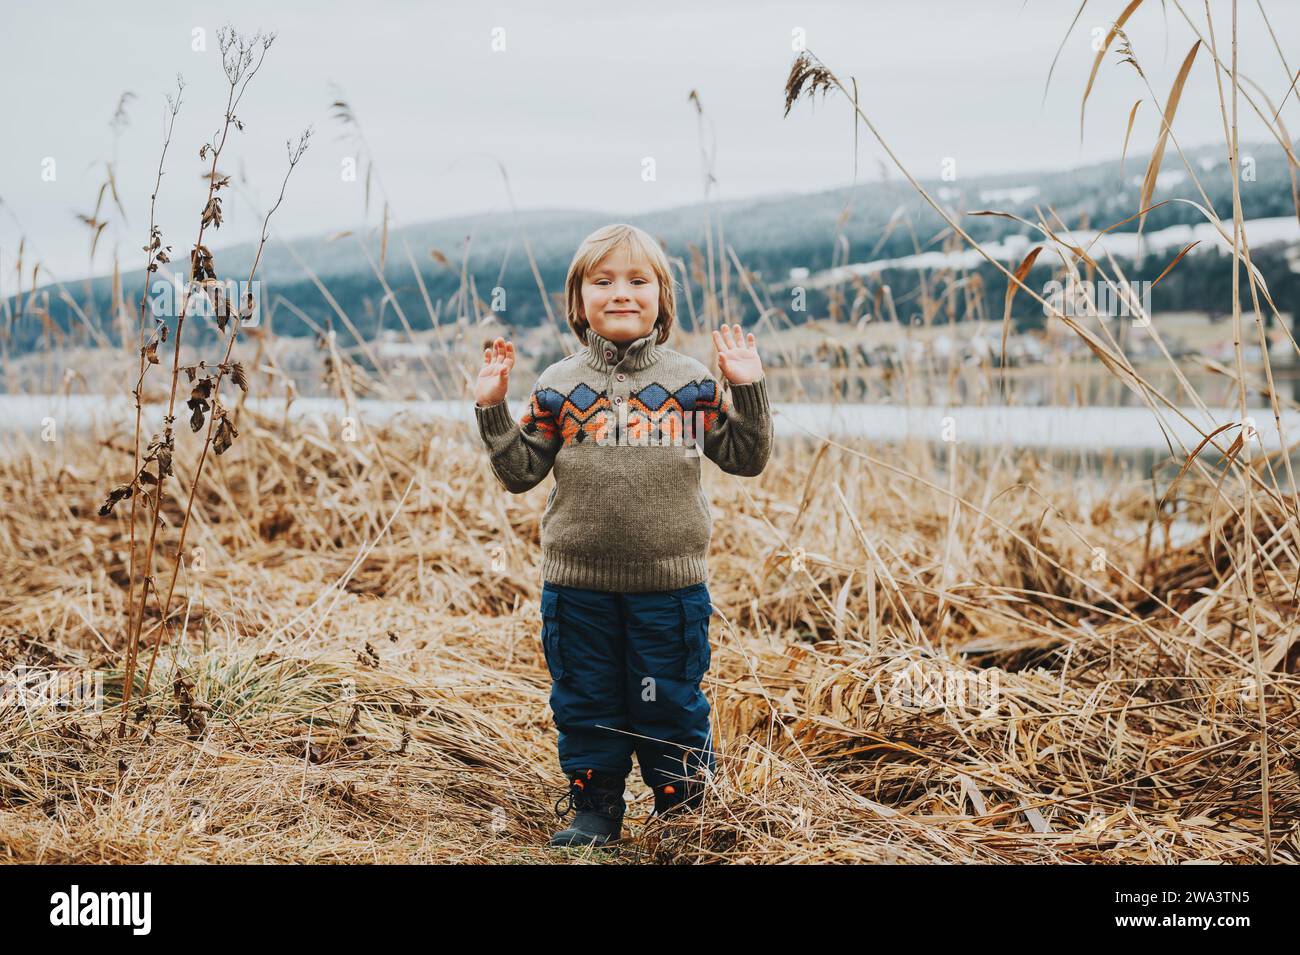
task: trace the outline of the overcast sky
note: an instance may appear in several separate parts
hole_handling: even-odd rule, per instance
[[[187,83],[158,206],[165,239],[182,251],[192,244],[203,199],[199,148],[219,125],[226,92],[215,31],[224,23],[279,34],[237,112],[246,128],[233,136],[220,168],[248,180],[247,199],[231,194],[214,247],[255,238],[259,224],[250,205],[274,199],[285,167],[284,142],[312,124],[316,135],[272,227],[285,238],[339,230],[363,224],[362,178],[345,182],[343,160],[355,152],[329,110],[336,93],[349,101],[360,121],[392,208],[392,225],[509,208],[495,160],[505,164],[519,208],[597,208],[621,219],[703,198],[699,133],[688,93],[697,90],[716,137],[716,196],[726,199],[833,188],[853,181],[852,115],[842,96],[801,102],[783,119],[783,88],[793,56],[793,31],[841,78],[857,77],[863,109],[914,176],[936,177],[946,156],[955,159],[958,176],[1072,166],[1118,156],[1131,104],[1143,98],[1130,151],[1148,151],[1159,125],[1148,94],[1135,72],[1108,53],[1089,101],[1085,139],[1079,139],[1079,103],[1093,55],[1093,30],[1104,31],[1126,4],[1120,0],[1090,0],[1061,55],[1045,103],[1042,94],[1051,62],[1078,6],[1076,0],[866,0],[858,2],[429,2],[371,0],[335,5],[297,2],[165,3],[4,3],[0,17],[0,65],[7,89],[0,154],[0,288],[11,293],[19,236],[27,237],[26,284],[34,254],[62,281],[90,271],[88,233],[74,214],[92,212],[105,161],[113,157],[127,222],[112,208],[92,271],[110,272],[115,247],[125,268],[139,268],[163,126],[165,99],[179,71]],[[1204,29],[1203,1],[1150,0],[1128,22],[1131,43],[1161,103],[1194,36],[1176,3]],[[1242,71],[1278,102],[1290,81],[1253,0],[1240,0],[1239,49]],[[1222,142],[1213,73],[1203,50],[1194,68],[1174,129],[1183,146]],[[1300,2],[1263,0],[1292,75],[1300,64]],[[863,129],[858,179],[878,179],[884,153]],[[1221,56],[1229,60],[1231,3],[1211,3]],[[116,145],[109,122],[124,90],[136,94]],[[1242,102],[1242,138],[1260,139],[1264,130]],[[1300,130],[1300,98],[1292,94],[1282,118]],[[655,160],[655,181],[642,179],[644,158]],[[196,30],[206,31],[206,50],[194,50]],[[53,158],[54,179],[41,178]]]

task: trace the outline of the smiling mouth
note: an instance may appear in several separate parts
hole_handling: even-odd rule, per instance
[[[640,314],[635,310],[614,310],[606,313],[612,315],[625,315]]]

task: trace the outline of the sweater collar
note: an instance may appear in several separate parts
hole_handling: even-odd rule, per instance
[[[661,355],[663,347],[656,342],[658,327],[654,328],[649,334],[628,344],[621,362],[617,354],[617,345],[598,334],[588,325],[585,363],[598,371],[609,372],[617,367],[632,371],[642,370],[655,363]]]

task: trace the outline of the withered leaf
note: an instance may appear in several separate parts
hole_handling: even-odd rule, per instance
[[[143,354],[149,363],[156,364],[160,363],[157,353],[158,341],[150,341],[145,347]]]
[[[112,489],[98,512],[100,516],[108,516],[118,502],[132,496],[133,490],[132,485],[121,485]]]
[[[206,719],[202,713],[203,705],[195,701],[193,693],[195,686],[178,674],[174,680],[173,689],[173,694],[177,704],[177,719],[187,727],[190,739],[198,739],[202,737],[206,729]]]
[[[186,402],[192,411],[190,422],[191,430],[195,432],[199,431],[203,426],[205,422],[204,412],[208,407],[208,403],[200,398],[192,398]]]
[[[228,450],[238,433],[224,412],[218,422],[213,444],[215,454],[220,455]]]
[[[215,279],[208,278],[202,281],[204,290],[212,304],[213,314],[220,330],[224,332],[229,319],[230,310],[226,299],[224,286]]]
[[[209,200],[202,214],[202,225],[205,226],[211,225],[215,230],[222,225],[221,198],[214,195]]]
[[[1138,232],[1141,233],[1153,193],[1156,186],[1166,144],[1185,83],[1202,41],[1198,39],[1186,56],[1175,79],[1167,99],[1163,119],[1163,127],[1156,141],[1139,193],[1138,207],[1140,211]]]
[[[206,279],[216,279],[216,274],[212,255],[205,245],[197,244],[191,253],[191,276],[194,281],[201,282]]]

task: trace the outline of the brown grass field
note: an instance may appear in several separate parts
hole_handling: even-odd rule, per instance
[[[924,445],[875,453],[829,442],[783,441],[758,480],[710,472],[714,664],[704,684],[714,707],[721,767],[700,817],[646,827],[648,792],[629,809],[637,840],[590,856],[615,861],[1256,862],[1261,856],[1260,745],[1243,587],[1232,561],[1248,534],[1211,488],[1185,488],[1189,519],[1214,528],[1184,547],[1167,547],[1145,482],[1114,480],[1088,510],[1078,507],[1074,477],[1045,468],[1031,453],[999,455],[948,472]],[[241,442],[204,479],[195,553],[149,695],[138,692],[123,740],[111,704],[100,714],[37,707],[0,720],[0,844],[12,862],[525,861],[539,859],[560,793],[538,628],[540,488],[517,498],[498,489],[467,427],[373,430],[347,445],[249,418],[240,422]],[[129,434],[64,447],[64,465],[35,453],[3,463],[3,664],[102,670],[108,702],[121,697],[127,522],[95,518],[102,478],[130,459]],[[1266,671],[1274,857],[1296,861],[1297,801],[1294,518],[1263,505],[1256,509],[1258,639]],[[995,669],[997,697],[945,701],[937,686],[988,688]],[[165,520],[179,521],[184,499],[164,503]]]

